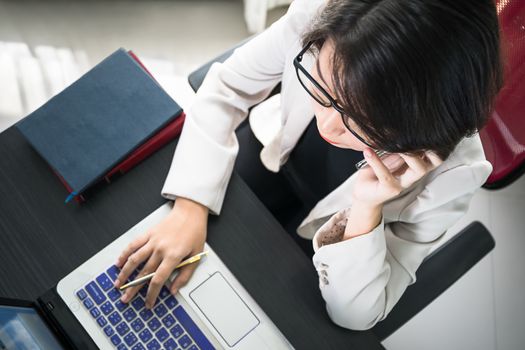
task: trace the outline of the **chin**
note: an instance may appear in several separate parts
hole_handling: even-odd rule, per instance
[[[321,137],[327,142],[336,147],[343,149],[350,149],[356,151],[360,151],[362,152],[367,147],[357,140],[354,142],[349,143],[339,142],[338,142],[337,138],[336,140],[330,139],[326,137],[321,134]]]
[[[334,146],[336,146],[340,148],[346,149],[350,149],[355,151],[359,151],[362,152],[367,147],[364,145],[346,144],[338,144]]]
[[[339,148],[346,149],[348,149],[356,151],[362,151],[356,147],[350,145],[340,144],[335,144],[337,145],[333,145]]]

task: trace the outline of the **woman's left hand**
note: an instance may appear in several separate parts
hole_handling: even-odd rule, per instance
[[[369,206],[378,206],[401,193],[405,189],[409,187],[443,162],[434,152],[428,151],[421,156],[412,156],[400,153],[390,154],[382,159],[379,158],[372,149],[368,148],[364,152],[365,158],[369,166],[358,171],[357,179],[352,196],[354,201],[358,201]]]

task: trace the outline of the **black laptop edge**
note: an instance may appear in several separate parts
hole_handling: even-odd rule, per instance
[[[56,286],[48,290],[34,301],[25,300],[0,297],[0,304],[11,306],[28,307],[35,309],[51,332],[65,349],[92,349],[96,350],[99,349],[92,339],[80,323],[60,296],[59,297]]]

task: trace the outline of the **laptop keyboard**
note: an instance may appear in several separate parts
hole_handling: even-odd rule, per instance
[[[147,291],[147,283],[143,286],[134,298],[126,304],[120,301],[123,292],[114,287],[113,283],[120,271],[114,264],[108,269],[75,293],[106,335],[118,350],[124,349],[141,350],[173,350],[178,349],[191,350],[204,349],[202,350],[215,349],[206,337],[167,288],[163,286],[155,304],[151,310],[145,309],[145,299]],[[130,276],[128,281],[134,280],[138,273],[138,269]]]

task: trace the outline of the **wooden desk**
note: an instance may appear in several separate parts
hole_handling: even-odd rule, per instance
[[[0,263],[0,296],[33,300],[57,283],[60,279],[162,204],[164,200],[160,192],[170,165],[176,142],[171,143],[124,176],[117,179],[110,185],[101,186],[92,193],[87,202],[81,205],[74,203],[64,204],[67,193],[48,166],[23,138],[15,128],[11,127],[0,134]],[[258,303],[297,349],[383,349],[372,332],[352,332],[336,326],[329,320],[318,287],[318,277],[311,262],[238,176],[234,174],[227,193],[222,214],[209,220],[208,242]]]

